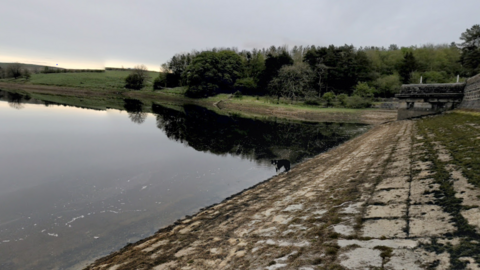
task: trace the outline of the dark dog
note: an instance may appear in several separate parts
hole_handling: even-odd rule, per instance
[[[271,160],[271,164],[275,165],[277,173],[283,166],[285,168],[285,172],[288,172],[290,169],[290,161],[288,160],[283,159],[281,160]]]

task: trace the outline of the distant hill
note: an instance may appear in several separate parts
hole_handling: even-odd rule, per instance
[[[39,65],[31,64],[17,63],[20,64],[22,69],[27,69],[33,72],[37,73],[37,71],[43,73],[60,73],[81,72],[105,72],[105,69],[71,69],[53,66]],[[8,65],[12,64],[14,63],[0,63],[0,68],[5,69],[9,66]],[[45,67],[48,67],[48,70],[45,70]]]
[[[36,69],[43,70],[45,67],[45,65],[41,65],[29,64],[20,63],[20,66],[21,64],[22,68],[26,68],[32,70]],[[3,70],[4,69],[9,65],[14,63],[1,63],[0,61],[0,66]],[[48,66],[49,69],[64,69],[62,68],[52,66]]]

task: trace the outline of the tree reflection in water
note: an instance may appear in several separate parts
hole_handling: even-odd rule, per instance
[[[24,108],[23,102],[24,103],[29,100],[30,100],[30,97],[28,95],[26,96],[16,93],[7,92],[5,93],[6,99],[10,107],[14,108],[19,110]]]
[[[297,163],[306,158],[312,157],[333,147],[365,131],[368,126],[361,124],[333,123],[318,123],[282,121],[276,119],[272,121],[265,121],[235,116],[229,116],[219,115],[205,108],[193,105],[185,105],[183,112],[154,104],[151,110],[156,114],[157,126],[164,131],[169,138],[179,141],[197,150],[221,155],[228,154],[236,155],[265,164],[270,164],[273,159],[284,159],[289,161],[293,164]]]
[[[359,134],[364,133],[369,126],[361,124],[339,123],[319,123],[286,121],[277,119],[266,121],[236,116],[219,115],[214,112],[202,107],[194,105],[186,105],[178,110],[155,104],[151,108],[156,117],[157,127],[165,132],[169,138],[178,141],[199,151],[221,155],[230,154],[271,166],[273,160],[286,160],[295,164],[307,158],[312,157],[344,142]],[[124,108],[127,112],[131,121],[138,124],[144,123],[147,116],[144,105],[141,101],[132,99],[124,99]],[[18,109],[23,108],[23,103],[45,104],[47,106],[51,104],[63,105],[58,103],[36,100],[16,93],[4,92],[0,90],[0,99],[7,100],[11,107]]]
[[[147,114],[146,112],[143,112],[143,104],[141,101],[133,99],[124,99],[124,107],[128,114],[131,121],[138,124],[141,124],[146,120]]]

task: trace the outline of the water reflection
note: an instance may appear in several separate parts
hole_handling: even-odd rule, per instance
[[[3,94],[5,99],[8,101],[9,106],[16,109],[20,109],[24,108],[23,102],[24,103],[28,102],[31,98],[27,95],[25,96],[17,93],[13,93],[7,92]]]
[[[322,123],[306,123],[276,120],[268,121],[221,115],[201,107],[190,105],[172,108],[159,105],[148,106],[137,100],[125,99],[123,106],[128,115],[121,111],[94,112],[90,110],[52,106],[61,104],[42,101],[18,94],[0,91],[0,136],[5,143],[0,155],[0,269],[69,269],[101,255],[106,255],[130,242],[136,241],[183,216],[193,214],[201,208],[221,200],[270,177],[277,172],[288,171],[290,167],[304,159],[318,154],[364,131],[365,125]],[[23,107],[20,111],[3,106],[7,102],[13,108]],[[131,121],[145,124],[132,126]],[[29,104],[44,104],[47,108]]]
[[[270,162],[279,168],[284,167],[288,172],[290,163],[295,164],[306,158],[311,157],[345,141],[365,130],[365,125],[341,123],[317,123],[282,121],[264,121],[234,116],[219,115],[214,112],[202,107],[193,105],[184,105],[183,111],[172,109],[159,105],[153,105],[152,110],[156,117],[158,128],[162,129],[169,138],[183,143],[199,151],[208,152],[219,155],[230,154],[263,163]],[[275,164],[270,160],[279,160]]]
[[[147,116],[147,112],[143,112],[143,104],[141,101],[133,99],[124,99],[124,109],[126,110],[131,121],[138,124],[142,124],[145,120]]]

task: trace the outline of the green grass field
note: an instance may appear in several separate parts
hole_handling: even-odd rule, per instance
[[[130,73],[130,71],[112,71],[108,70],[100,73],[94,72],[64,73],[33,74],[29,80],[25,81],[25,79],[3,79],[2,81],[16,82],[14,81],[29,83],[27,84],[48,85],[79,88],[100,89],[124,89],[125,79]],[[158,72],[149,71],[148,73],[150,78],[147,79],[145,87],[141,90],[152,89],[153,80],[158,76]]]

